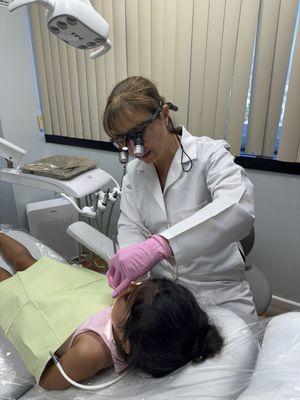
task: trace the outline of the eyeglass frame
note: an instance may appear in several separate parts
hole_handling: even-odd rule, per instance
[[[141,123],[130,129],[129,131],[122,135],[120,135],[110,139],[110,141],[114,146],[120,150],[122,150],[128,143],[131,139],[135,143],[138,139],[142,137],[143,138],[144,133],[146,129],[158,116],[162,110],[162,103],[160,103],[159,107],[156,109],[152,116],[147,119]]]

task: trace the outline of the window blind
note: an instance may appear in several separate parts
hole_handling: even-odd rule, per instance
[[[44,9],[34,4],[30,5],[30,16],[41,103],[46,134],[104,141],[108,140],[101,124],[101,119],[108,95],[115,84],[128,76],[137,75],[145,76],[154,81],[165,98],[179,106],[179,111],[174,116],[175,122],[185,125],[195,135],[204,135],[219,139],[226,139],[231,145],[232,154],[239,155],[245,126],[245,111],[249,109],[246,149],[247,153],[273,157],[295,27],[299,0],[92,0],[92,6],[100,12],[110,25],[109,37],[113,44],[112,50],[100,59],[90,61],[88,52],[77,50],[56,39],[46,28],[44,20]],[[296,130],[298,116],[293,106],[299,103],[297,86],[299,82],[299,55],[300,40],[298,36],[296,46],[278,158],[290,161],[299,160],[299,136]],[[250,76],[252,84],[249,92]],[[294,152],[286,149],[290,146]],[[297,156],[295,150],[297,141]]]

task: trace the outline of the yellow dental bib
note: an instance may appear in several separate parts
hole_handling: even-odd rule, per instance
[[[37,383],[50,357],[49,351],[55,352],[87,318],[101,309],[112,305],[112,289],[108,286],[106,277],[95,272],[79,267],[61,263],[47,257],[43,257],[32,266],[24,271],[16,273],[13,277],[0,283],[0,325],[7,337],[12,343],[35,378]]]

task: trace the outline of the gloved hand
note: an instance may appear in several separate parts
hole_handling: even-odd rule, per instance
[[[160,261],[172,256],[172,251],[167,240],[158,235],[153,235],[152,237],[140,243],[130,245],[117,251],[117,253],[112,256],[109,263],[108,276],[108,282],[111,287],[115,289],[112,296],[116,297],[129,286],[130,283],[145,274]]]

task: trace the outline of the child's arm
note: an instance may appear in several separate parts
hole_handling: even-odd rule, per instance
[[[28,250],[22,244],[0,231],[0,251],[6,260],[11,264],[19,271],[21,271],[29,267],[37,261],[34,259]]]
[[[99,371],[112,365],[111,356],[109,350],[101,338],[96,338],[92,335],[83,333],[84,334],[79,335],[76,343],[61,357],[60,362],[62,367],[68,376],[75,381],[78,382],[93,376]],[[63,378],[55,364],[50,364],[44,371],[39,382],[40,386],[47,390],[56,390],[68,388],[71,384]]]

